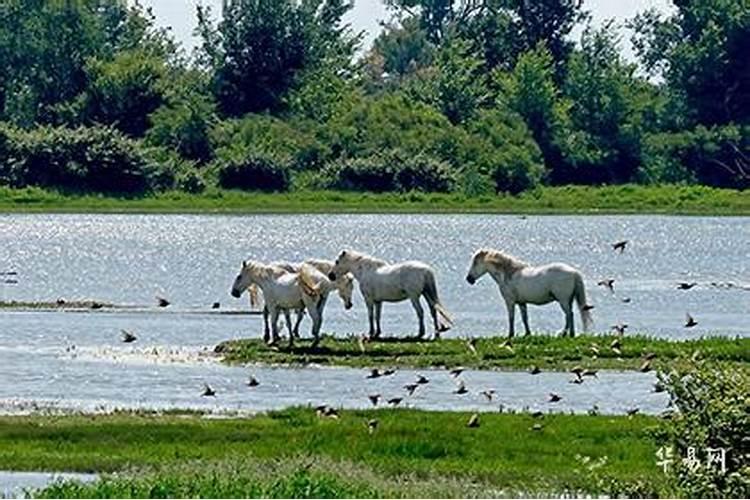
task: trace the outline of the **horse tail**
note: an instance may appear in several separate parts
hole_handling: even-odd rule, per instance
[[[257,307],[259,303],[259,298],[260,292],[259,288],[256,284],[252,284],[247,288],[248,292],[251,308]]]
[[[575,279],[574,294],[580,313],[583,324],[584,331],[590,331],[593,324],[593,319],[591,313],[592,306],[588,306],[584,283],[582,275],[578,272]]]
[[[425,298],[435,309],[440,319],[441,327],[442,330],[446,331],[454,325],[453,321],[450,315],[440,302],[438,294],[435,276],[431,271],[427,275],[424,291]]]
[[[320,296],[321,292],[321,283],[316,284],[313,278],[310,274],[310,270],[307,264],[303,264],[299,270],[298,274],[300,287],[303,293],[311,297],[316,297]]]

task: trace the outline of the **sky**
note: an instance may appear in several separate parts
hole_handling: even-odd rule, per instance
[[[191,52],[197,41],[192,35],[195,25],[196,4],[210,6],[215,16],[220,13],[222,0],[141,0],[142,4],[152,8],[158,22],[164,26],[170,26],[176,38]],[[594,24],[599,24],[607,19],[614,18],[621,22],[648,8],[656,8],[667,13],[672,5],[670,0],[584,0],[583,8],[591,11]],[[380,31],[380,22],[389,20],[390,15],[383,4],[382,0],[355,0],[354,9],[349,13],[348,20],[355,31],[366,31],[364,46],[368,47]],[[623,38],[623,50],[628,58],[632,58],[632,53],[627,40]]]

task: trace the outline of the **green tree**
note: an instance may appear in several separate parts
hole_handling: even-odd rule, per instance
[[[299,3],[293,0],[228,0],[224,4],[222,21],[214,28],[208,10],[198,7],[199,31],[203,38],[202,61],[210,65],[214,73],[214,92],[221,111],[230,116],[238,116],[249,112],[274,111],[280,108],[283,98],[304,72],[325,63],[342,65],[342,70],[349,64],[358,40],[342,22],[342,18],[352,5],[342,0],[305,0]]]
[[[434,59],[435,47],[428,39],[427,34],[421,28],[417,19],[413,18],[406,18],[401,23],[385,25],[383,30],[373,43],[372,52],[382,57],[382,71],[391,76],[402,77],[422,68],[429,66]]]
[[[565,136],[564,131],[569,130],[569,114],[571,103],[562,96],[554,81],[554,63],[551,53],[541,43],[538,47],[521,55],[512,72],[497,72],[497,82],[499,89],[498,105],[502,108],[507,108],[517,113],[522,117],[542,151],[545,163],[550,168],[553,175],[564,159],[557,139]]]
[[[654,11],[648,11],[636,17],[630,25],[635,29],[634,45],[645,67],[652,72],[664,76],[674,98],[685,102],[683,120],[675,125],[682,127],[700,124],[708,126],[750,121],[750,66],[747,55],[750,51],[750,4],[745,0],[708,0],[704,1],[676,1],[676,13],[666,17]]]
[[[66,116],[66,103],[75,99],[85,88],[89,80],[86,69],[87,62],[91,57],[106,61],[120,51],[134,48],[160,50],[162,54],[174,53],[174,49],[164,31],[155,29],[152,15],[137,4],[129,7],[124,0],[82,0],[74,2],[53,2],[38,0],[5,0],[0,6],[0,118],[22,123],[27,126],[34,122],[59,122]]]
[[[437,52],[434,64],[415,73],[401,83],[401,87],[410,98],[430,105],[439,110],[454,124],[460,124],[473,116],[484,102],[488,100],[489,91],[487,85],[482,60],[473,55],[471,43],[454,36],[450,41],[445,41],[443,45]]]
[[[165,102],[148,117],[151,125],[146,135],[146,140],[150,145],[168,148],[178,153],[181,157],[203,163],[207,162],[213,158],[213,147],[211,141],[211,131],[217,122],[216,107],[202,73],[196,72],[186,72],[181,74],[175,70],[176,75],[170,77],[170,84],[165,91]]]
[[[648,83],[635,77],[635,66],[626,62],[620,54],[615,26],[609,21],[599,31],[588,27],[581,36],[581,47],[570,58],[563,90],[571,105],[570,110],[571,126],[576,132],[577,144],[565,151],[565,173],[558,169],[555,181],[593,183],[626,182],[633,180],[640,162],[642,136],[648,124],[643,116],[645,107],[654,104],[654,90]]]
[[[86,122],[110,125],[133,137],[140,137],[144,135],[149,125],[148,116],[164,102],[162,81],[167,71],[164,61],[160,58],[137,49],[120,52],[111,60],[91,60],[87,66],[87,75],[89,82],[83,96],[83,117]]]

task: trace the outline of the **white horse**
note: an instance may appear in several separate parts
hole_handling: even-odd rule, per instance
[[[298,273],[304,264],[310,265],[327,277],[333,268],[334,262],[321,259],[308,259],[301,263],[294,263],[279,261],[270,263],[269,265],[281,268],[291,273]],[[353,276],[348,273],[338,277],[333,283],[346,310],[352,309],[353,283]],[[299,338],[299,327],[304,316],[304,308],[296,310],[297,314],[296,321],[293,328],[289,334]],[[259,301],[258,286],[253,284],[248,289],[251,307],[255,307]],[[269,312],[265,304],[262,312],[264,321],[264,338],[268,338],[269,334]],[[327,294],[323,299],[323,308],[327,300]]]
[[[508,310],[509,326],[509,338],[514,336],[515,305],[519,305],[526,335],[530,334],[527,312],[527,304],[543,305],[557,300],[565,314],[565,326],[562,332],[563,336],[567,331],[573,337],[575,333],[572,305],[574,298],[579,308],[585,330],[589,329],[592,322],[590,312],[593,306],[587,306],[585,288],[581,272],[567,264],[555,263],[536,267],[496,250],[488,249],[480,249],[474,255],[466,280],[472,285],[483,275],[488,272],[497,283]]]
[[[310,265],[302,264],[299,273],[291,273],[282,268],[263,264],[252,261],[242,263],[241,271],[234,281],[231,291],[232,296],[237,298],[252,285],[257,285],[263,293],[270,318],[271,329],[270,336],[271,343],[275,343],[278,339],[278,318],[280,313],[284,314],[288,329],[292,331],[291,321],[289,310],[307,309],[313,321],[312,333],[315,339],[313,345],[317,345],[322,321],[322,311],[325,304],[325,299],[333,288],[333,284],[319,271]],[[290,335],[289,342],[291,348],[294,336]],[[268,337],[264,335],[264,340],[269,341]]]
[[[416,261],[410,261],[397,264],[391,264],[377,258],[353,251],[345,250],[338,257],[333,268],[328,277],[333,280],[343,274],[351,272],[359,283],[360,290],[367,305],[370,330],[369,337],[378,338],[381,334],[381,314],[383,302],[397,302],[410,299],[418,317],[420,338],[425,336],[424,312],[420,302],[420,296],[424,296],[429,307],[434,323],[436,340],[441,332],[446,331],[452,326],[452,320],[439,300],[434,271],[427,264]]]

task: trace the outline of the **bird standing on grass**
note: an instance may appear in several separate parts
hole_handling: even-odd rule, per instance
[[[470,418],[467,424],[468,429],[469,428],[477,428],[480,426],[480,422],[479,415],[475,412]]]

